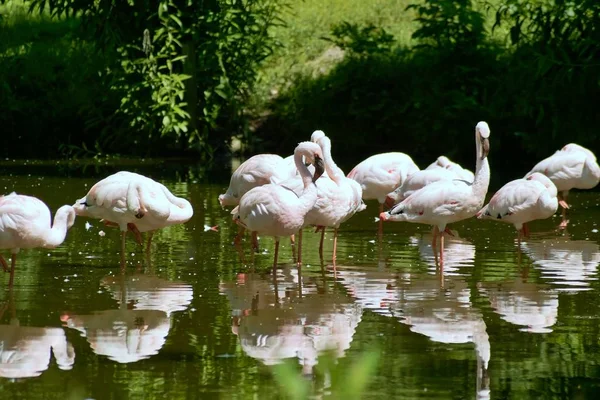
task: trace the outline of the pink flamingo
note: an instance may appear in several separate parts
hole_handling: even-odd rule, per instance
[[[440,265],[443,266],[444,243],[444,236],[447,224],[460,221],[476,215],[483,205],[488,188],[490,177],[490,172],[488,160],[490,128],[486,122],[482,121],[477,124],[475,131],[476,151],[476,170],[474,180],[472,184],[463,180],[443,180],[432,183],[415,192],[388,212],[380,214],[380,218],[385,221],[404,221],[434,225],[434,231],[432,247],[436,248],[436,241],[437,233],[440,232]]]
[[[414,163],[410,156],[400,152],[391,152],[374,155],[366,159],[357,165],[347,176],[347,177],[356,181],[362,186],[362,200],[377,199],[379,203],[379,213],[383,212],[383,205],[386,199],[386,195],[402,185],[406,178],[415,172],[419,170],[418,166]],[[381,235],[383,230],[382,221],[379,219],[379,235]]]
[[[279,183],[294,177],[297,171],[293,159],[293,155],[285,158],[286,159],[274,154],[260,154],[251,157],[240,165],[234,172],[231,177],[229,186],[226,193],[219,195],[219,201],[222,206],[237,206],[242,196],[247,192],[253,188],[271,183]],[[258,250],[258,243],[256,231],[251,233],[252,245],[255,250]],[[239,230],[234,242],[239,245],[245,229],[240,225]],[[290,240],[294,243],[293,235]]]
[[[346,178],[343,172],[334,162],[331,155],[331,140],[321,131],[316,131],[312,137],[322,149],[324,158],[326,172],[329,178],[322,178],[317,181],[318,197],[316,204],[307,214],[305,219],[306,225],[316,225],[321,231],[321,235],[319,251],[322,258],[323,254],[323,246],[325,227],[334,227],[333,263],[335,264],[337,253],[337,237],[339,226],[346,221],[356,213],[365,209],[366,207],[362,201],[362,189],[360,185],[352,179]]]
[[[302,178],[304,189],[300,196],[284,186],[273,183],[253,188],[243,195],[238,206],[232,212],[234,220],[248,230],[275,237],[275,250],[273,270],[276,271],[280,236],[289,236],[300,230],[305,223],[305,217],[317,201],[317,189],[314,183],[323,173],[323,157],[321,149],[317,144],[310,142],[301,142],[294,151],[295,163]],[[303,162],[303,156],[314,161],[315,169],[314,177],[310,172]]]
[[[408,177],[401,186],[386,196],[385,203],[390,209],[395,205],[399,203],[416,191],[434,182],[445,180],[460,179],[460,176],[451,170],[451,166],[449,164],[446,168],[439,167],[417,171]]]
[[[486,205],[477,213],[477,217],[481,219],[492,219],[514,224],[519,233],[518,236],[518,244],[521,240],[521,236],[528,237],[529,233],[527,222],[539,219],[545,219],[551,217],[556,211],[558,207],[557,191],[556,187],[549,178],[542,174],[536,172],[525,178],[514,180],[506,184],[496,192],[487,205]]]
[[[559,204],[563,209],[562,213],[563,219],[560,227],[566,227],[566,210],[570,207],[567,202],[567,197],[570,189],[590,189],[596,186],[600,181],[600,167],[593,152],[575,143],[571,143],[566,145],[560,150],[536,164],[533,168],[526,176],[539,172],[547,176],[555,184],[558,191],[558,196]]]
[[[451,161],[448,157],[444,156],[439,156],[436,161],[429,165],[426,170],[441,168],[447,169],[457,175],[461,179],[467,180],[469,182],[473,182],[474,178],[474,174],[469,170],[463,168],[458,163]]]
[[[125,264],[125,237],[127,230],[132,230],[136,236],[137,241],[141,243],[141,232],[148,232],[147,251],[149,250],[153,233],[157,230],[168,226],[187,222],[193,215],[193,208],[189,201],[175,196],[162,184],[142,175],[125,171],[121,171],[96,183],[84,197],[78,200],[73,207],[78,216],[102,219],[109,225],[118,225],[121,231],[121,264]]]
[[[67,231],[73,224],[76,216],[73,207],[66,205],[59,208],[55,215],[53,225],[51,219],[51,212],[45,203],[34,197],[23,195],[19,195],[14,192],[8,195],[0,197],[0,249],[11,249],[11,262],[9,286],[13,285],[17,253],[22,248],[34,248],[38,247],[49,248],[54,248],[58,246],[64,241]],[[6,261],[0,254],[0,262],[5,272],[8,272],[8,266]]]

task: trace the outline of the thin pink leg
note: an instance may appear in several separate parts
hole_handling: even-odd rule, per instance
[[[319,252],[321,259],[323,259],[323,247],[325,231],[325,227],[321,227],[321,237],[320,241]]]
[[[243,236],[245,229],[242,225],[238,225],[238,233],[234,239],[234,243],[236,246],[241,244],[241,240]]]
[[[292,246],[295,245],[295,235],[293,234],[291,235],[290,236],[290,243]]]
[[[0,254],[0,263],[2,266],[4,272],[9,272],[8,267],[8,265],[5,259]]]
[[[383,222],[380,218],[379,222],[378,235],[381,237],[383,233]],[[379,207],[379,215],[384,212],[383,204],[380,204]]]
[[[16,256],[17,256],[14,252],[11,257],[11,265],[9,283],[9,287],[13,287],[15,269],[16,265]]]
[[[334,228],[333,250],[333,259],[332,257],[333,262],[334,270],[336,266],[337,250],[337,240],[338,228]]]
[[[302,229],[300,229],[298,233],[298,259],[297,264],[300,265],[302,264],[302,255],[301,257],[302,251]]]
[[[434,259],[437,266],[438,263],[438,259],[437,242],[437,238],[439,231],[439,229],[436,224],[436,226],[434,226],[433,233],[432,248],[434,255]]]
[[[257,233],[258,232],[254,231],[251,233],[252,239],[252,245],[253,249],[255,252],[259,252],[259,247],[258,242]]]
[[[274,257],[273,272],[274,276],[276,274],[278,257],[279,247],[279,238],[276,238],[275,241],[275,252]]]
[[[444,255],[444,232],[441,232],[440,235],[440,267],[442,270],[443,273]]]

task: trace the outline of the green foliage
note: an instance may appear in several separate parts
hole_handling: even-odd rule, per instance
[[[358,55],[364,55],[389,52],[394,42],[393,36],[387,33],[384,28],[379,28],[371,24],[361,27],[358,24],[345,21],[340,24],[332,26],[332,37],[331,41],[343,50],[347,50]]]

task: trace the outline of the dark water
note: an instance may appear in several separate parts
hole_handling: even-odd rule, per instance
[[[387,222],[382,243],[377,243],[374,202],[341,228],[336,272],[331,266],[331,235],[327,235],[324,267],[318,257],[318,235],[306,230],[303,270],[296,269],[288,240],[283,241],[276,278],[270,272],[274,246],[271,238],[260,238],[261,253],[253,257],[246,241],[243,263],[231,243],[236,230],[230,222],[229,212],[219,207],[217,197],[228,184],[207,184],[201,173],[179,173],[166,168],[141,167],[137,170],[157,176],[176,194],[190,199],[196,210],[192,221],[157,233],[149,263],[131,238],[128,242],[127,273],[120,274],[118,232],[94,220],[78,219],[63,245],[54,250],[26,250],[19,253],[14,290],[7,290],[8,275],[2,276],[4,288],[0,292],[0,399],[134,399],[279,398],[292,391],[294,383],[308,388],[310,396],[347,398],[343,391],[365,376],[366,386],[362,398],[536,398],[595,398],[600,388],[600,287],[597,269],[600,262],[600,197],[599,193],[573,193],[568,229],[558,232],[559,217],[531,224],[532,237],[517,250],[514,227],[489,221],[470,220],[453,226],[456,236],[447,240],[445,271],[436,270],[428,226]],[[0,177],[0,191],[36,195],[54,210],[83,196],[92,184],[112,171],[100,169],[53,169],[50,175],[47,167],[30,175],[6,170]],[[361,365],[369,353],[379,355],[373,372]],[[287,358],[287,376],[275,366]],[[206,228],[219,225],[218,233]]]

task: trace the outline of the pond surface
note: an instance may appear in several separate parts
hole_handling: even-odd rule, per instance
[[[217,196],[227,188],[227,181],[209,185],[191,171],[141,166],[130,168],[158,179],[178,195],[190,199],[196,210],[192,221],[157,233],[149,260],[129,236],[126,272],[119,271],[119,233],[96,220],[78,219],[63,245],[54,250],[26,250],[19,253],[14,289],[7,290],[8,274],[0,277],[0,399],[130,399],[281,398],[297,387],[306,387],[311,396],[349,398],[343,393],[363,379],[367,380],[362,398],[524,399],[596,398],[600,385],[600,284],[597,277],[600,260],[600,193],[573,192],[568,229],[558,231],[559,217],[531,224],[532,237],[517,247],[515,229],[510,225],[472,219],[452,226],[456,237],[447,239],[444,271],[435,268],[429,227],[405,223],[385,223],[383,241],[377,241],[376,202],[346,223],[340,230],[337,269],[331,266],[332,235],[327,233],[323,265],[318,254],[318,234],[305,230],[302,270],[296,269],[289,241],[283,240],[276,277],[270,271],[274,248],[272,238],[260,238],[260,254],[252,254],[247,237],[242,260],[231,243],[236,233],[228,211],[218,205]],[[54,210],[83,196],[95,182],[115,171],[81,170],[17,169],[0,166],[0,190],[39,196]],[[369,354],[375,357],[375,369],[368,369]]]

